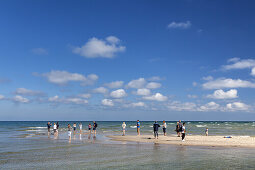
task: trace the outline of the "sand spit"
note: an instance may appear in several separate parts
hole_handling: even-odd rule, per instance
[[[181,141],[181,138],[176,136],[159,136],[159,139],[153,139],[155,138],[151,135],[143,135],[139,136],[133,135],[119,136],[115,135],[113,136],[106,136],[113,140],[118,141],[127,141],[140,142],[149,143],[170,144],[178,145],[191,146],[204,146],[219,147],[217,146],[224,147],[250,147],[255,148],[255,137],[245,136],[232,136],[232,138],[224,138],[224,136],[200,136],[198,135],[186,136],[185,141]]]

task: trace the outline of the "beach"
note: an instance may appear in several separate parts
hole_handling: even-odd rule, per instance
[[[255,148],[255,137],[245,136],[232,136],[232,138],[224,138],[224,136],[206,136],[196,135],[186,136],[185,141],[181,141],[181,138],[176,136],[159,136],[159,139],[154,139],[153,135],[144,135],[136,136],[138,135],[133,135],[121,136],[114,135],[110,136],[106,136],[108,137],[115,141],[120,141],[139,142],[148,143],[169,144],[175,145],[192,146],[200,146],[221,147],[250,147]]]
[[[254,136],[254,122],[217,122],[213,121],[209,122],[196,121],[187,122],[187,135],[184,143],[180,137],[176,137],[175,128],[175,121],[171,121],[167,122],[167,137],[163,136],[162,129],[159,129],[159,140],[154,140],[152,132],[152,127],[153,121],[141,122],[141,136],[137,136],[136,131],[136,121],[127,121],[126,136],[122,136],[121,125],[123,121],[98,121],[97,135],[89,135],[86,127],[91,121],[82,121],[84,129],[82,134],[79,133],[73,134],[71,140],[68,139],[67,124],[73,125],[74,121],[59,121],[60,128],[58,136],[53,135],[52,130],[49,136],[46,128],[47,121],[18,121],[16,122],[0,122],[0,169],[86,169],[169,169],[170,166],[173,169],[254,169],[255,165]],[[203,134],[205,127],[209,127],[209,137]],[[229,139],[224,139],[223,134],[234,137]],[[81,121],[75,121],[78,125]]]

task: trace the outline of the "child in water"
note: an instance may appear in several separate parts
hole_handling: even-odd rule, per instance
[[[88,127],[89,132],[91,135],[91,124],[89,124]]]

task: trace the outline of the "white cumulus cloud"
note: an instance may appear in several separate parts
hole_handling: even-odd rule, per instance
[[[119,90],[112,91],[110,94],[111,97],[116,98],[121,98],[126,96],[127,95],[124,89],[117,89]]]
[[[146,87],[146,88],[150,89],[154,89],[162,87],[161,86],[161,84],[156,82],[151,82],[147,84]]]
[[[156,93],[156,94],[149,96],[144,96],[143,99],[147,100],[162,101],[166,101],[168,98],[160,93]]]
[[[219,89],[220,90],[215,90],[213,94],[209,95],[207,95],[208,98],[221,99],[231,99],[239,97],[237,95],[237,90],[235,89],[231,89],[228,91],[224,92],[223,90]]]
[[[234,102],[232,103],[228,103],[226,106],[227,110],[232,111],[248,111],[250,107],[250,106],[241,102]]]
[[[141,89],[137,89],[136,93],[137,95],[146,96],[151,94],[151,91],[148,89],[145,88]]]
[[[106,83],[105,86],[107,86],[109,88],[121,88],[123,86],[124,82],[122,81],[113,81],[115,82]]]
[[[99,87],[92,90],[93,93],[99,93],[104,94],[108,93],[108,89],[104,87]]]
[[[30,100],[19,95],[15,95],[17,96],[14,96],[12,100],[15,102],[24,103],[28,103],[29,101]]]
[[[238,79],[233,79],[227,78],[229,79],[221,78],[220,79],[216,79],[216,80],[209,81],[203,84],[202,87],[205,89],[215,89],[232,88],[255,88],[255,83],[253,83],[249,81]]]
[[[101,101],[102,105],[109,106],[114,106],[114,104],[112,100],[110,99],[104,99]]]
[[[137,102],[135,103],[131,103],[131,106],[134,107],[145,107],[145,103],[143,102]]]
[[[91,97],[91,94],[87,93],[83,93],[85,94],[79,94],[78,96],[82,98],[87,98],[87,99]]]
[[[42,76],[46,77],[49,82],[52,83],[60,85],[68,84],[66,83],[74,81],[78,82],[81,82],[82,85],[92,85],[98,78],[98,76],[94,74],[88,75],[86,78],[84,75],[76,73],[71,73],[66,71],[52,70],[51,72],[42,74]]]
[[[127,87],[130,88],[135,88],[140,89],[138,88],[143,88],[147,82],[146,81],[144,78],[138,78],[140,79],[133,80],[128,83]]]
[[[87,104],[88,102],[87,100],[80,98],[75,97],[61,98],[60,97],[56,95],[57,96],[49,97],[48,100],[50,102],[57,103],[72,104],[76,104],[80,105],[83,104]]]
[[[126,47],[120,45],[120,41],[117,37],[113,36],[109,36],[104,40],[98,39],[94,37],[88,40],[88,42],[86,42],[86,44],[80,47],[76,47],[73,49],[73,53],[78,54],[84,57],[89,58],[100,58],[98,57],[105,58],[113,58],[116,54],[116,53],[125,51]]]
[[[202,111],[215,111],[219,109],[220,107],[220,105],[212,101],[213,102],[210,102],[202,106],[201,105],[199,110]]]
[[[170,25],[169,23],[167,27],[170,29],[178,29],[176,28],[182,29],[186,29],[191,27],[191,22],[190,21],[182,22],[173,22],[175,21],[171,22]]]

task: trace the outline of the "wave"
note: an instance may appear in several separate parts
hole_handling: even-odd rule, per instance
[[[46,129],[48,127],[25,127],[27,128],[31,128],[42,129]]]
[[[196,125],[196,127],[206,127],[206,125]]]
[[[137,128],[137,126],[130,126],[130,128]]]

